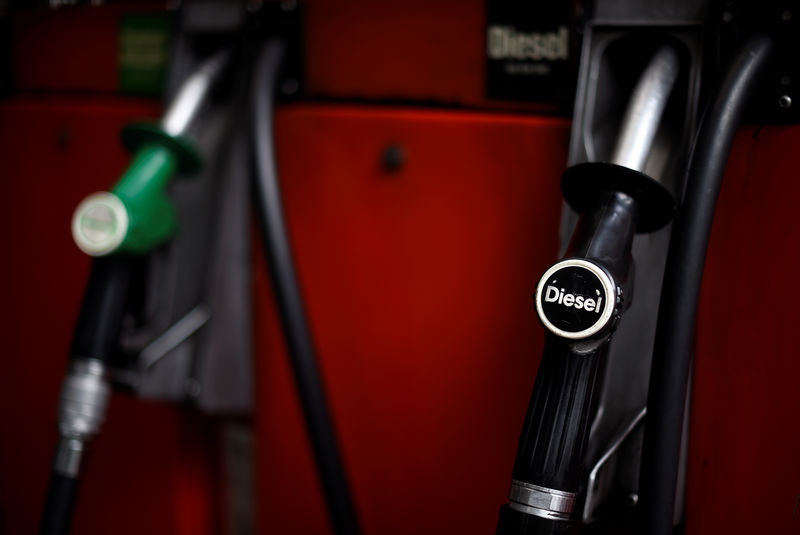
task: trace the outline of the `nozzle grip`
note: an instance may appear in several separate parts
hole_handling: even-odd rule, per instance
[[[576,493],[580,487],[584,471],[584,459],[592,418],[595,411],[608,347],[607,342],[574,342],[552,335],[548,335],[520,439],[513,471],[513,480],[563,492]]]

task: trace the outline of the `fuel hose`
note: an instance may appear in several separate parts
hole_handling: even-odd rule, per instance
[[[652,535],[667,535],[672,533],[678,470],[685,402],[693,353],[697,309],[706,254],[715,208],[730,150],[747,103],[771,55],[773,43],[769,37],[759,34],[751,37],[742,45],[735,56],[705,114],[699,129],[687,174],[686,189],[682,204],[676,213],[669,246],[657,325],[650,381],[640,480],[641,533]]]
[[[86,446],[98,432],[103,422],[110,395],[110,387],[108,379],[108,363],[113,355],[121,326],[130,287],[132,272],[132,261],[123,255],[94,259],[70,350],[71,356],[68,372],[62,387],[59,408],[59,440],[54,458],[51,477],[40,526],[39,535],[61,535],[69,533]]]
[[[303,300],[298,283],[285,220],[276,166],[273,133],[273,112],[276,82],[285,52],[285,45],[279,40],[266,41],[256,58],[252,86],[252,150],[255,167],[255,188],[262,235],[289,355],[317,467],[320,477],[333,530],[338,535],[351,535],[360,533],[348,483],[317,363],[316,353],[305,313]]]

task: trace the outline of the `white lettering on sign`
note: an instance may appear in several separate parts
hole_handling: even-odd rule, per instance
[[[590,298],[565,292],[563,288],[560,289],[554,286],[548,285],[545,290],[544,301],[550,303],[555,302],[566,307],[573,307],[577,309],[583,309],[589,312],[595,312],[600,313],[602,301],[602,297]]]
[[[569,32],[567,26],[560,26],[556,31],[539,33],[535,32],[526,33],[517,31],[515,27],[494,25],[488,28],[487,51],[489,58],[497,60],[505,59],[532,60],[568,60],[569,46]]]

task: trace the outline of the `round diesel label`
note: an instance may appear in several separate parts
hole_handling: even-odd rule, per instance
[[[611,318],[615,304],[613,283],[609,276],[597,265],[588,261],[579,259],[569,259],[560,262],[548,269],[538,284],[535,298],[538,315],[545,326],[554,333],[560,336],[572,339],[578,339],[590,337],[605,327]]]

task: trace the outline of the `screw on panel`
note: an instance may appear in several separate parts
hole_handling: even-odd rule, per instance
[[[381,157],[381,166],[384,171],[388,173],[394,173],[399,171],[405,165],[406,159],[406,154],[404,148],[398,144],[394,143],[387,146],[383,151]]]
[[[792,100],[790,96],[784,94],[779,97],[778,101],[778,105],[782,108],[786,109],[791,107],[792,105]]]

